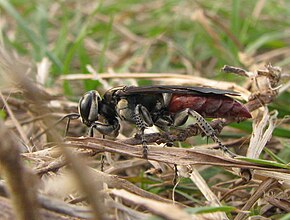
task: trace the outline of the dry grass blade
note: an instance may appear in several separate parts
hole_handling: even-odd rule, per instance
[[[274,1],[221,1],[99,1],[37,1],[37,8],[34,1],[14,1],[0,0],[0,166],[2,185],[0,182],[0,219],[110,219],[126,220],[163,218],[168,219],[269,219],[286,218],[290,210],[289,119],[289,74],[290,62],[288,1],[282,0],[274,7]],[[136,90],[112,90],[118,86],[138,86]],[[190,90],[189,94],[174,90],[175,85]],[[96,93],[80,98],[85,91],[96,90],[100,97]],[[205,136],[210,137],[220,144],[205,143]],[[169,94],[158,85],[168,86],[172,90]],[[148,95],[144,86],[152,88]],[[146,146],[148,146],[148,160],[146,157]],[[199,86],[192,90],[188,86]],[[220,91],[215,89],[235,91]]]
[[[151,199],[162,202],[163,203],[167,203],[169,204],[174,203],[170,200],[162,197],[152,193],[148,192],[129,182],[115,175],[110,175],[94,169],[90,169],[89,173],[93,181],[100,181],[107,184],[109,188],[121,189],[125,189],[125,190],[136,194],[145,198]],[[178,203],[176,204],[181,207],[187,207],[183,205]]]
[[[273,131],[275,128],[275,122],[277,119],[277,114],[279,113],[275,112],[271,117],[269,114],[268,108],[264,106],[264,111],[263,116],[260,121],[256,120],[253,125],[253,131],[251,137],[250,144],[247,153],[247,157],[252,158],[258,158],[266,144],[271,139]]]
[[[204,149],[195,149],[173,148],[160,147],[151,145],[149,149],[148,159],[168,163],[173,163],[179,165],[198,165],[203,164],[219,166],[226,167],[231,167],[255,169],[262,170],[275,171],[283,173],[290,173],[290,170],[273,167],[269,165],[260,165],[235,159],[221,155],[216,155],[218,151],[214,150]],[[136,146],[114,141],[98,138],[82,137],[80,138],[67,138],[63,145],[70,147],[75,147],[94,150],[98,152],[106,152],[117,153],[134,157],[143,158],[141,146]]]
[[[152,216],[148,213],[145,213],[141,211],[138,211],[126,206],[117,200],[118,201],[113,200],[106,203],[113,209],[114,209],[118,210],[116,216],[120,219],[124,218],[129,219],[135,219],[146,220]]]
[[[288,174],[277,172],[270,171],[266,170],[260,170],[259,172],[255,172],[254,174],[255,178],[263,180],[266,176],[266,178],[271,178],[275,179],[279,181],[284,184],[286,188],[290,187],[290,175]]]
[[[192,167],[193,168],[191,173],[190,174],[190,178],[197,186],[207,200],[210,204],[210,206],[221,206],[221,204],[219,200],[209,187],[196,169]],[[224,213],[218,212],[220,213],[211,214],[214,215],[210,218],[215,219],[228,219],[227,215]]]
[[[20,125],[18,121],[15,117],[11,109],[5,99],[2,93],[0,91],[0,97],[2,100],[10,116],[13,121],[13,122],[15,125],[22,139],[25,142],[26,146],[29,142],[28,138],[26,137],[25,133]],[[29,151],[32,151],[30,150],[32,149],[28,148]]]
[[[17,219],[27,219],[36,220],[40,218],[38,207],[38,203],[36,197],[36,190],[35,186],[36,180],[32,175],[31,171],[29,171],[27,167],[24,166],[23,162],[20,157],[20,153],[18,145],[11,136],[8,130],[6,129],[2,120],[0,120],[0,137],[1,141],[0,152],[0,162],[4,176],[8,186],[9,192],[14,210]]]
[[[27,102],[31,105],[30,109],[31,113],[37,116],[43,113],[49,113],[49,109],[46,107],[46,101],[50,100],[50,95],[44,90],[40,87],[35,84],[27,77],[23,76],[21,69],[22,65],[11,65],[14,57],[10,57],[2,51],[1,51],[3,59],[2,62],[2,66],[3,70],[2,74],[6,77],[7,83],[11,83],[13,85],[17,85],[18,89],[23,90],[23,95]],[[79,182],[85,192],[88,190],[96,189],[85,180],[86,176],[86,172],[80,167],[81,165],[75,163],[76,159],[66,148],[62,148],[62,152],[67,158],[74,170],[78,177]],[[21,196],[17,196],[20,198],[21,204],[27,204],[27,208],[25,205],[26,212],[22,211],[20,207],[17,207],[20,216],[28,213],[32,216],[26,217],[23,219],[39,219],[39,216],[35,217],[37,210],[34,205],[29,202],[24,201]],[[19,190],[31,192],[36,193],[35,189],[21,180],[22,176],[26,173],[22,169],[18,167],[14,169],[21,173],[18,175],[20,179],[14,183],[9,181],[8,188],[15,186],[15,183],[22,184],[22,187],[19,187]],[[102,209],[98,207],[99,201],[93,196],[97,196],[96,192],[93,193],[89,190],[88,197],[90,202],[93,207],[93,211],[95,219],[103,219],[100,215]],[[49,130],[54,140],[61,140],[61,136],[53,129]],[[44,117],[42,121],[48,126],[45,127],[52,127],[52,122],[48,119]],[[9,175],[13,175],[15,171],[11,169],[6,174],[9,180]],[[27,193],[21,192],[16,193],[24,197],[28,197]],[[5,162],[4,157],[0,158]],[[16,160],[14,164],[19,164]],[[14,155],[18,155],[20,161],[19,153],[17,154]],[[7,152],[11,154],[11,152]]]
[[[264,193],[268,191],[273,185],[277,183],[277,180],[270,178],[268,178],[262,182],[259,186],[255,192],[247,202],[242,209],[242,211],[246,211],[250,209],[256,202],[256,201],[264,195]],[[242,212],[241,213],[237,213],[239,214],[233,219],[236,220],[241,220],[246,218],[247,214]]]
[[[112,189],[108,192],[123,199],[131,202],[137,205],[139,205],[143,206],[147,209],[154,214],[164,218],[165,219],[174,220],[178,220],[183,219],[188,220],[192,219],[190,215],[176,206],[172,204],[167,204],[157,201],[139,196],[122,189],[120,190],[116,189]]]
[[[62,215],[66,215],[77,218],[82,218],[87,219],[92,217],[92,213],[90,209],[87,207],[82,207],[74,205],[68,204],[65,202],[48,196],[42,195],[38,195],[37,198],[38,202],[41,207],[53,212]],[[7,188],[4,183],[0,183],[0,195],[3,197],[8,197],[9,195],[6,188]],[[43,215],[43,211],[41,209],[39,214]],[[3,200],[3,204],[0,204],[4,206],[5,206],[5,200]],[[7,203],[6,205],[9,206]],[[12,217],[8,219],[10,219],[13,217],[11,216]]]
[[[1,197],[0,198],[0,205],[1,213],[0,215],[1,219],[5,220],[10,220],[29,219],[34,219],[27,216],[29,218],[19,218],[17,214],[18,213],[14,211],[11,204],[11,201],[5,198]],[[76,217],[66,216],[62,214],[55,213],[55,212],[42,209],[38,212],[40,212],[37,218],[35,219],[39,220],[41,219],[48,220],[52,220],[50,219],[57,220],[76,220],[85,219]]]
[[[290,213],[290,201],[288,199],[280,198],[267,197],[266,199],[267,201],[268,202],[274,206],[279,208],[289,213]]]
[[[103,183],[99,181],[95,182],[90,181],[90,178],[88,174],[88,170],[84,163],[82,162],[81,158],[79,158],[70,151],[71,150],[64,147],[63,146],[62,150],[67,160],[72,167],[72,171],[75,175],[75,179],[83,192],[84,192],[87,197],[91,207],[92,207],[93,215],[95,220],[99,220],[104,219],[104,218],[106,211],[105,207],[103,206],[103,202],[104,198],[102,198],[102,195],[98,192],[100,192],[103,186],[102,185]]]

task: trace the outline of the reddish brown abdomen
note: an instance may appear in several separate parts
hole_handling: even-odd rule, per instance
[[[173,94],[170,102],[168,108],[170,112],[175,113],[188,108],[192,109],[200,114],[204,117],[211,118],[231,118],[235,117],[242,118],[251,118],[251,115],[245,106],[237,101],[229,97],[222,95],[202,95],[194,94],[196,95],[180,94]]]

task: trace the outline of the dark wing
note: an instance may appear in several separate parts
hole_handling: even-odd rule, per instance
[[[227,90],[223,90],[205,87],[184,86],[176,85],[157,85],[153,86],[142,86],[138,87],[134,86],[128,86],[123,87],[122,92],[120,92],[120,95],[124,95],[124,96],[128,95],[139,94],[144,94],[165,93],[186,94],[207,94],[226,95],[239,96],[239,93],[233,91]]]

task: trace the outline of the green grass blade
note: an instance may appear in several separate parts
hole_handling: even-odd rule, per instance
[[[244,161],[245,161],[261,165],[264,165],[274,167],[286,169],[290,169],[290,166],[286,164],[279,163],[275,161],[272,161],[260,159],[256,159],[244,157],[237,157],[237,159]]]
[[[45,54],[56,66],[57,66],[59,70],[62,70],[62,64],[60,60],[52,53],[48,50],[47,51],[46,45],[44,45],[42,41],[38,38],[34,31],[32,31],[29,27],[29,25],[24,18],[20,15],[9,1],[4,0],[0,0],[0,6],[2,6],[7,13],[14,18],[29,40],[29,41],[32,45],[37,55],[36,56],[37,60],[39,61],[43,58],[40,53],[43,49]]]
[[[218,212],[228,212],[226,213],[231,212],[237,210],[235,207],[229,206],[222,206],[218,207],[199,207],[191,208],[187,208],[186,211],[191,214],[202,214]]]

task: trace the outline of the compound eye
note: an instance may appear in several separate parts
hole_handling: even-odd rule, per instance
[[[93,122],[94,122],[98,120],[98,104],[101,99],[101,98],[98,92],[94,90],[93,90],[84,94],[82,98],[80,99],[78,107],[79,113],[81,117],[83,123],[87,125],[87,126],[91,126]]]

